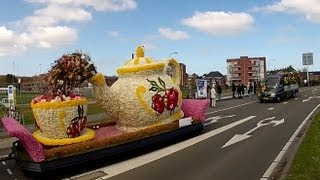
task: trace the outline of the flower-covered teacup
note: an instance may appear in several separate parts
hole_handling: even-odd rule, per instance
[[[65,96],[60,97],[58,96],[54,97],[48,96],[39,96],[33,99],[31,103],[31,107],[38,127],[45,137],[53,139],[72,138],[80,136],[82,131],[86,125],[87,121],[87,99],[79,95],[71,95],[67,97]]]

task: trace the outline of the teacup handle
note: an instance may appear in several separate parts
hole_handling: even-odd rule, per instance
[[[166,64],[164,68],[164,73],[170,76],[171,76],[172,79],[175,84],[180,85],[181,75],[180,64],[174,59],[168,59],[167,61],[166,59]],[[172,74],[168,74],[168,69],[171,73]]]

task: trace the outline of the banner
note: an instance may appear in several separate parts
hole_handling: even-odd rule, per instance
[[[207,98],[207,80],[199,79],[197,81],[197,89],[196,98]]]

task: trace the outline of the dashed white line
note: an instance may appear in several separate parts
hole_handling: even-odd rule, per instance
[[[275,108],[271,107],[266,110],[273,110]]]
[[[247,103],[246,103],[234,106],[223,109],[218,110],[211,112],[206,113],[206,115],[213,114],[214,113],[223,111],[231,109],[238,107],[239,107],[250,104],[254,103],[257,101],[252,101]]]
[[[283,104],[287,104],[289,102],[283,102]]]
[[[12,171],[10,169],[6,169],[9,175],[12,175]]]
[[[4,161],[1,162],[3,163],[1,164],[6,165],[6,162]]]

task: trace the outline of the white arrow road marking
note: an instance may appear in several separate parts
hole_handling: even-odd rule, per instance
[[[277,126],[284,123],[284,119],[278,120],[272,120],[276,117],[271,117],[262,120],[257,123],[257,126],[243,134],[235,134],[221,149],[246,139],[252,136],[253,135],[248,135],[250,134],[256,130],[261,127],[266,126],[270,124],[274,124],[273,127]]]
[[[269,110],[273,110],[275,108],[271,107],[269,108],[267,109]]]
[[[227,116],[217,116],[211,117],[206,119],[204,125],[205,126],[218,122],[218,120],[226,118],[234,117],[237,115],[229,115]]]
[[[306,102],[312,99],[316,99],[320,98],[320,96],[311,96],[307,99],[305,99],[301,102]]]
[[[173,145],[157,150],[141,156],[130,159],[126,161],[119,162],[108,166],[91,171],[91,172],[102,171],[108,174],[108,175],[101,177],[101,179],[107,179],[109,178],[125,172],[144,165],[162,158],[172,154],[176,152],[191,146],[202,141],[221,133],[234,127],[241,124],[246,122],[256,117],[257,116],[250,116],[245,118],[224,126],[219,128],[200,135]],[[87,175],[90,172],[86,172]],[[79,175],[75,176],[75,177],[79,177]],[[73,177],[70,177],[70,179],[73,179]]]
[[[303,103],[308,101],[311,100],[312,97],[308,97],[310,98],[305,99],[302,101]]]

